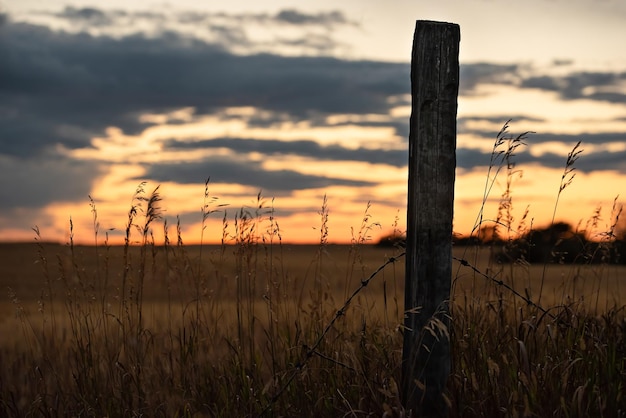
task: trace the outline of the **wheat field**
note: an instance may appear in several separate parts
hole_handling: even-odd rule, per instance
[[[383,247],[356,242],[352,245],[302,245],[247,243],[236,245],[95,247],[40,243],[2,245],[0,265],[1,286],[8,291],[0,306],[0,357],[5,366],[0,377],[3,412],[9,416],[138,416],[345,416],[391,416],[402,412],[396,385],[400,378],[402,337],[404,270],[403,248]],[[492,261],[493,246],[454,247],[452,322],[453,367],[446,396],[452,416],[508,416],[550,412],[556,416],[608,416],[624,407],[625,362],[624,351],[624,265],[553,265],[503,264]],[[537,302],[541,286],[541,305],[532,306],[511,291]],[[347,307],[344,302],[357,290],[357,295]],[[548,384],[554,391],[542,390]]]

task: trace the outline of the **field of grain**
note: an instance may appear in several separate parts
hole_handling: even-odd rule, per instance
[[[375,304],[393,304],[394,316],[403,304],[404,274],[403,249],[369,245],[352,246],[348,245],[284,245],[258,246],[244,255],[239,247],[214,245],[176,247],[166,250],[162,247],[151,248],[146,255],[144,303],[156,304],[171,300],[183,303],[195,298],[196,284],[186,281],[195,275],[202,283],[203,291],[223,303],[237,299],[236,276],[248,267],[255,270],[246,272],[248,281],[254,279],[254,296],[262,300],[269,286],[281,286],[282,295],[293,302],[310,300],[309,288],[317,281],[338,308],[360,282],[391,257],[398,257],[397,261],[386,267],[363,292]],[[626,267],[622,265],[594,264],[504,264],[491,261],[492,248],[488,246],[460,246],[453,250],[453,299],[464,297],[487,299],[499,288],[495,282],[500,280],[525,295],[538,298],[543,277],[544,284],[541,300],[547,307],[561,304],[580,303],[599,312],[626,304]],[[27,311],[37,311],[38,301],[52,299],[60,305],[64,303],[67,287],[90,286],[90,292],[105,292],[110,299],[118,296],[124,269],[124,246],[105,247],[77,246],[72,249],[65,244],[0,244],[0,286],[6,293],[0,304],[0,316],[3,326],[15,315],[16,301]],[[128,255],[131,268],[137,269],[142,249],[133,247]],[[466,260],[488,278],[461,264],[458,260]],[[384,317],[383,308],[373,311]]]
[[[265,245],[259,242],[220,246],[137,246],[97,247],[45,244],[4,244],[0,253],[0,285],[7,292],[0,304],[0,360],[4,366],[0,374],[0,412],[8,416],[138,416],[322,416],[392,416],[401,409],[398,396],[402,342],[404,267],[403,249],[362,244],[346,245]],[[454,248],[452,322],[453,365],[446,395],[452,416],[508,416],[530,414],[561,416],[619,416],[608,412],[625,411],[626,364],[624,307],[626,267],[610,265],[542,265],[500,264],[492,261],[493,246],[471,246]]]

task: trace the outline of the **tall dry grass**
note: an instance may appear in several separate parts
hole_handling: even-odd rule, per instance
[[[326,199],[321,210],[320,244],[316,246],[292,246],[283,244],[273,208],[260,194],[255,206],[237,211],[230,226],[223,212],[222,246],[185,246],[177,223],[175,237],[170,239],[169,224],[163,223],[165,242],[156,244],[151,232],[160,218],[160,196],[158,188],[148,193],[142,183],[136,191],[127,217],[125,246],[110,246],[106,234],[103,242],[98,242],[99,230],[95,201],[91,200],[96,246],[75,246],[72,221],[67,246],[47,245],[35,229],[37,258],[42,278],[33,304],[22,299],[31,295],[10,290],[17,319],[10,324],[20,332],[2,340],[0,351],[5,368],[0,373],[1,413],[8,416],[207,416],[310,415],[316,410],[331,416],[347,408],[379,409],[385,396],[377,390],[392,376],[396,361],[391,351],[380,358],[376,353],[397,338],[397,301],[383,308],[381,285],[397,295],[401,282],[384,278],[377,289],[365,289],[372,266],[363,253],[372,250],[368,247],[369,214],[357,228],[352,245],[336,250],[328,241]],[[360,285],[342,308],[346,277]],[[209,199],[207,182],[203,219],[221,208]],[[384,253],[377,251],[377,263],[393,264],[395,260],[385,262]],[[388,370],[372,381],[370,370]],[[346,320],[348,310],[359,320]]]

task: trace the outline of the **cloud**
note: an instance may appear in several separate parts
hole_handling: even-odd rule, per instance
[[[519,87],[525,88],[545,90],[559,93],[560,97],[567,100],[585,99],[619,104],[626,103],[626,91],[623,87],[626,81],[626,72],[576,72],[561,76],[551,76],[547,75],[531,76],[524,78]]]
[[[583,151],[574,165],[577,171],[589,173],[595,171],[614,171],[622,173],[626,173],[626,150],[622,151],[614,151],[600,150],[596,151],[584,150],[584,143],[582,143]],[[527,166],[532,164],[555,169],[564,169],[567,158],[567,153],[544,152],[539,155],[535,155],[531,154],[529,148],[518,148],[512,160],[518,166]],[[472,170],[476,168],[489,166],[491,158],[491,152],[472,148],[467,148],[459,147],[456,152],[457,156],[457,168],[464,170]],[[499,165],[501,161],[501,156],[497,161],[495,165]]]
[[[491,154],[487,152],[478,149],[470,148],[457,148],[456,153],[456,165],[457,169],[466,170],[471,170],[477,167],[484,167],[489,165]]]
[[[85,8],[76,8],[68,5],[64,10],[53,14],[54,16],[72,21],[78,23],[99,26],[108,26],[112,24],[119,13],[106,12],[99,9],[87,7]]]
[[[574,64],[574,60],[570,59],[561,58],[557,58],[552,60],[552,65],[555,67],[570,66]]]
[[[164,145],[164,149],[193,149],[216,148],[227,148],[239,154],[255,152],[269,156],[284,155],[292,155],[311,158],[324,161],[364,161],[373,164],[385,164],[397,167],[407,166],[408,160],[408,150],[367,149],[363,148],[351,149],[338,145],[323,146],[312,140],[283,141],[279,140],[265,140],[246,138],[236,138],[226,137],[190,142],[185,142],[173,140],[167,141]]]
[[[277,21],[296,25],[309,24],[328,26],[351,24],[342,12],[338,11],[326,12],[321,12],[317,14],[308,14],[292,9],[287,9],[279,12],[274,16]]]
[[[238,184],[277,194],[287,194],[294,190],[299,190],[319,188],[325,188],[331,186],[343,186],[358,187],[373,186],[372,182],[345,179],[320,175],[310,175],[291,170],[268,170],[262,167],[260,163],[252,161],[246,161],[224,158],[210,158],[196,162],[166,163],[158,163],[147,166],[146,176],[158,182],[174,182],[184,184],[200,183],[210,176],[213,183]]]
[[[599,171],[608,170],[617,171],[622,173],[626,173],[626,151],[614,152],[605,151],[587,152],[584,149],[579,158],[574,165],[576,171],[589,173],[593,171]],[[519,157],[519,163],[534,163],[546,167],[561,169],[565,168],[567,156],[551,152],[547,152],[539,156],[532,156],[526,152],[522,152]]]
[[[62,156],[48,155],[28,160],[4,156],[0,156],[0,207],[1,211],[20,209],[35,208],[47,205],[51,202],[75,202],[87,199],[94,181],[103,171],[102,167],[89,161],[77,161],[68,159]]]
[[[477,136],[482,136],[488,138],[494,139],[500,128],[509,120],[513,123],[517,124],[521,122],[540,123],[547,121],[545,119],[521,114],[515,115],[495,115],[487,116],[481,115],[477,116],[475,115],[461,116],[457,118],[457,133],[462,134],[473,134]],[[498,126],[495,131],[490,131],[473,129],[471,125],[476,122],[484,122]]]
[[[613,143],[623,144],[626,140],[626,133],[622,132],[599,132],[593,133],[589,132],[573,133],[553,133],[533,132],[529,137],[527,142],[530,146],[547,143],[561,143],[568,147],[571,147],[580,141],[584,144],[606,145]],[[497,132],[483,129],[476,129],[468,128],[463,120],[458,128],[458,132],[464,134],[470,134],[479,138],[483,138],[487,141],[494,142]],[[520,133],[510,133],[515,137]]]
[[[3,183],[3,208],[31,207],[55,200],[84,200],[94,179],[106,168],[70,160],[58,151],[92,147],[92,138],[105,135],[107,127],[117,127],[130,137],[140,133],[155,122],[140,122],[140,115],[161,114],[183,108],[195,108],[195,116],[218,115],[229,107],[248,107],[256,109],[247,126],[269,126],[306,120],[314,126],[336,127],[349,124],[364,127],[390,127],[398,137],[408,138],[408,117],[390,117],[392,108],[407,104],[394,99],[410,94],[410,63],[339,59],[329,56],[290,56],[273,53],[235,53],[234,48],[274,42],[275,36],[259,42],[244,29],[247,23],[305,27],[294,36],[279,39],[282,44],[330,55],[337,42],[328,28],[355,24],[338,12],[307,13],[291,10],[270,14],[177,13],[108,11],[92,8],[66,8],[56,16],[86,29],[82,32],[56,31],[41,25],[19,22],[0,16],[0,154],[3,175],[19,179],[20,189]],[[461,95],[475,95],[483,84],[495,84],[557,92],[564,100],[587,99],[626,104],[626,98],[618,87],[625,82],[625,72],[578,72],[557,76],[530,73],[520,64],[497,64],[482,62],[461,65]],[[370,183],[290,171],[266,171],[259,163],[209,160],[206,165],[186,162],[147,166],[146,176],[158,181],[202,182],[208,174],[216,179],[274,191],[341,185],[361,187]],[[400,167],[406,164],[406,152],[386,149],[347,149],[338,145],[322,146],[308,139],[286,142],[251,138],[211,138],[191,146],[228,148],[243,155],[251,151],[267,155],[293,155],[330,161],[363,161]],[[596,144],[625,141],[621,132],[572,135],[538,134],[532,137],[533,142],[584,142]],[[600,152],[584,154],[580,160],[580,170],[613,169],[624,171],[623,153]],[[101,28],[148,20],[161,29],[148,34],[91,34],[87,28]],[[489,154],[460,147],[458,151],[459,168],[470,169],[488,164]],[[565,156],[545,154],[538,158],[521,151],[519,160],[539,163],[562,168]],[[497,132],[470,130],[468,123],[479,120],[471,116],[458,119],[458,133],[471,133],[492,142]],[[374,114],[380,119],[329,123],[327,116],[336,114],[364,116]],[[211,32],[210,40],[176,29],[182,23]],[[510,117],[493,116],[482,120],[500,124]],[[520,115],[513,119],[533,122],[542,120]],[[182,143],[170,142],[169,147],[183,147]],[[315,27],[323,30],[307,36]]]
[[[106,10],[89,7],[79,8],[67,5],[62,11],[48,13],[53,17],[71,21],[75,23],[85,23],[111,26],[118,22],[126,23],[127,19],[138,20],[142,19],[150,21],[162,22],[168,19],[182,23],[190,23],[194,24],[205,23],[218,20],[223,22],[228,21],[240,24],[244,22],[249,23],[259,23],[270,25],[283,24],[301,26],[318,26],[329,27],[346,25],[359,26],[356,22],[349,20],[342,11],[337,10],[314,13],[308,13],[293,9],[283,9],[273,14],[263,13],[251,13],[247,12],[237,13],[186,11],[174,11],[170,13],[142,11]]]
[[[338,56],[349,50],[348,45],[331,36],[334,30],[339,27],[359,28],[358,23],[349,20],[342,12],[337,10],[308,13],[293,9],[280,10],[274,14],[245,12],[235,13],[167,10],[158,12],[150,11],[128,11],[116,9],[111,10],[99,9],[91,7],[79,8],[69,6],[58,12],[35,12],[37,17],[73,33],[81,32],[118,38],[137,34],[152,37],[168,32],[174,32],[210,43],[218,43],[232,52],[248,55],[254,53],[273,53],[291,51],[296,55],[309,54],[334,54]],[[38,20],[26,17],[30,22]]]
[[[281,39],[280,42],[284,45],[294,47],[304,48],[317,51],[318,55],[329,55],[338,45],[336,41],[329,36],[322,34],[309,34],[306,36],[293,39]]]
[[[517,64],[497,64],[481,62],[471,64],[461,65],[460,70],[460,83],[459,90],[460,94],[470,94],[474,92],[478,85],[483,84],[495,84],[514,85],[519,82],[521,66]]]
[[[3,30],[0,54],[5,58],[0,61],[0,90],[2,94],[0,135],[13,144],[1,147],[0,153],[25,156],[59,144],[68,147],[89,147],[91,137],[102,134],[107,127],[115,126],[130,134],[139,132],[148,125],[138,122],[139,115],[149,112],[161,112],[184,107],[195,107],[198,114],[210,114],[228,106],[248,106],[285,114],[297,121],[318,114],[347,113],[389,113],[388,97],[408,92],[409,86],[409,67],[404,64],[364,61],[348,61],[325,57],[290,57],[268,54],[241,56],[230,53],[217,44],[210,44],[168,32],[156,38],[130,36],[119,39],[53,31],[40,26],[10,22]]]
[[[526,79],[521,83],[521,87],[526,88],[537,89],[551,91],[560,91],[564,86],[561,84],[559,79],[551,76],[544,75],[542,76],[536,76],[530,77]]]
[[[510,120],[516,123],[523,121],[530,122],[544,122],[545,119],[532,116],[524,115],[503,115],[497,115],[483,116],[485,115],[475,116],[474,115],[459,117],[457,119],[457,125],[464,126],[468,122],[485,122],[503,125],[506,121]]]
[[[626,133],[622,132],[610,132],[592,133],[584,132],[579,134],[540,133],[534,134],[532,141],[533,143],[550,142],[560,142],[572,146],[581,140],[583,144],[598,144],[621,143],[626,143]]]
[[[626,104],[626,72],[596,72],[576,71],[563,75],[533,74],[537,71],[527,65],[513,64],[474,63],[460,66],[460,95],[475,95],[478,86],[485,84],[496,84],[517,87],[524,89],[535,89],[558,93],[561,98],[567,100],[575,100],[582,99],[622,104]],[[569,62],[556,61],[555,66],[568,66]]]

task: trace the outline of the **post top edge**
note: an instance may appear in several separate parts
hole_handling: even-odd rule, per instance
[[[417,21],[416,19],[416,25],[422,24],[431,25],[442,25],[459,26],[457,23],[440,21],[426,20],[422,20],[418,19]]]

